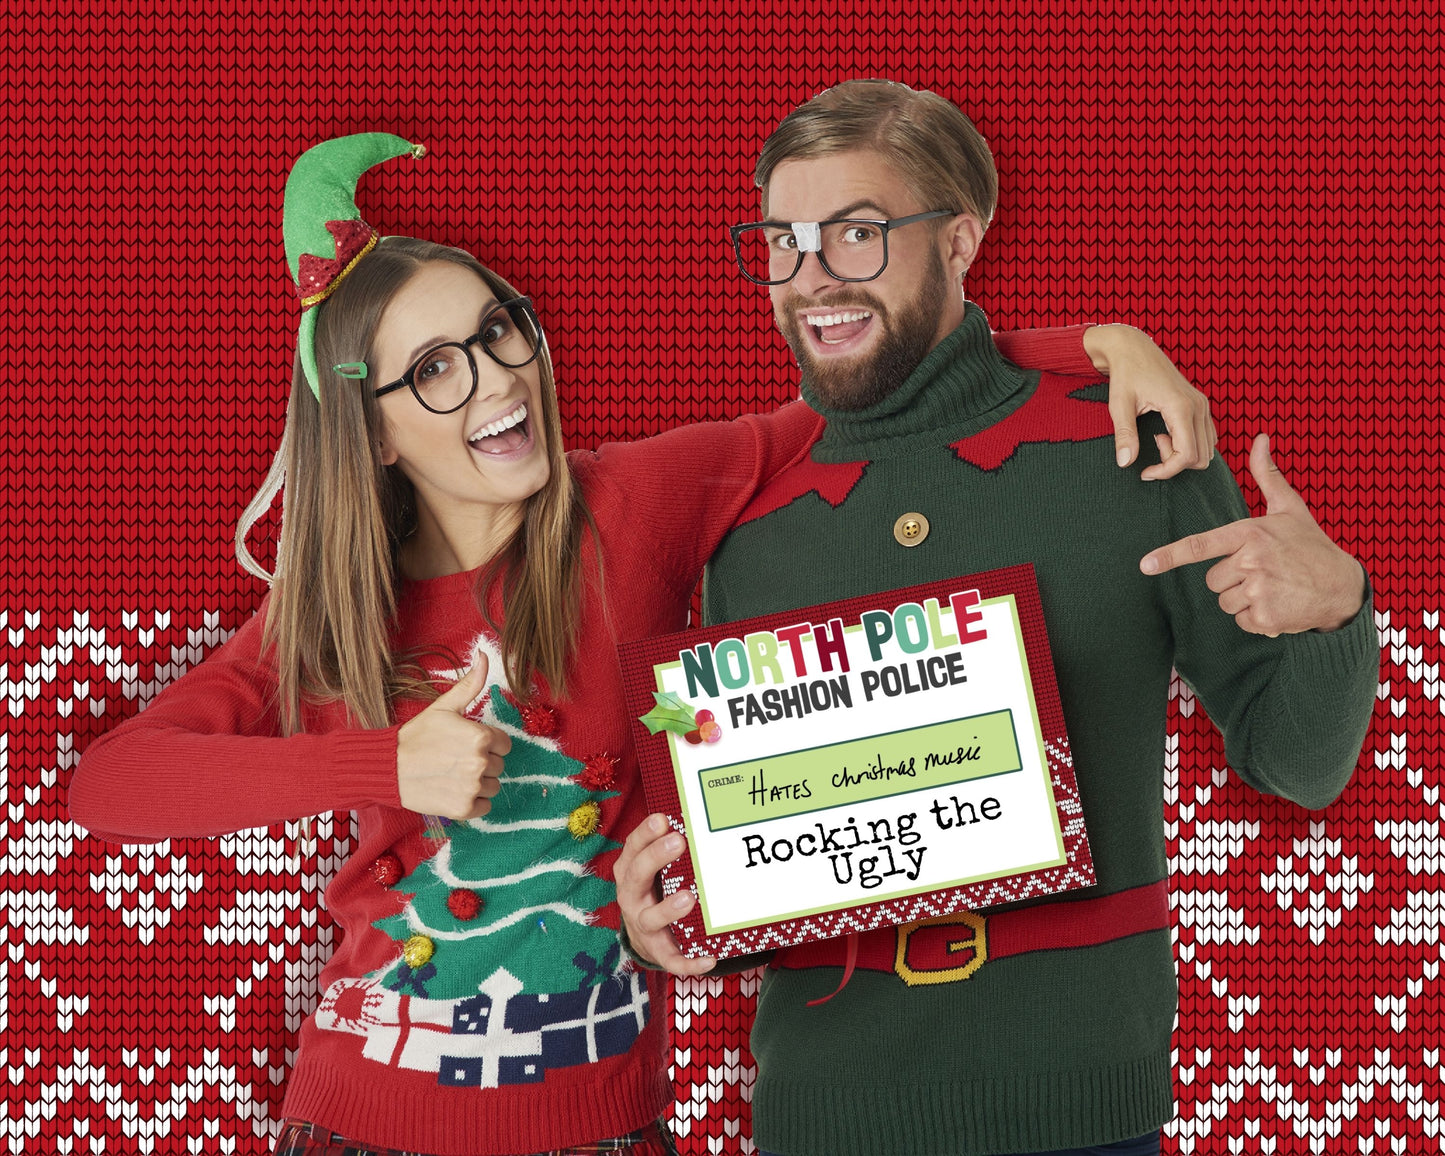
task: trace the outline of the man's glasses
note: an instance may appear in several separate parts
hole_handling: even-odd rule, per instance
[[[443,414],[458,410],[471,400],[478,388],[478,369],[470,347],[475,344],[494,362],[506,368],[522,368],[538,358],[542,343],[542,331],[531,298],[524,296],[500,303],[485,316],[478,332],[464,341],[444,343],[430,349],[419,357],[400,379],[374,390],[378,398],[408,386],[420,404],[434,413]]]
[[[768,221],[732,226],[729,231],[740,270],[747,279],[762,286],[787,283],[798,273],[806,253],[815,252],[824,270],[836,280],[857,282],[875,279],[885,270],[888,260],[888,232],[916,222],[957,215],[955,210],[936,210],[889,220],[842,218],[819,222],[784,222]]]

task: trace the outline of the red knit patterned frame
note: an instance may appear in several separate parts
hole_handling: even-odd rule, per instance
[[[1176,1115],[1165,1150],[1186,1153],[1424,1152],[1441,1148],[1441,636],[1440,15],[1435,3],[1349,5],[1064,5],[804,7],[785,17],[709,2],[683,18],[630,5],[522,4],[501,14],[440,0],[418,18],[346,3],[319,14],[290,5],[11,5],[4,10],[5,303],[12,369],[2,376],[8,436],[0,467],[8,532],[0,590],[5,786],[4,1135],[11,1152],[264,1152],[273,1129],[289,1049],[332,935],[317,889],[349,836],[323,819],[316,865],[290,871],[280,833],[121,850],[84,838],[66,823],[65,787],[78,750],[210,649],[254,609],[262,589],[236,570],[227,541],[280,433],[296,316],[278,231],[288,161],[323,136],[383,128],[429,144],[427,161],[367,177],[360,208],[386,232],[415,233],[468,246],[537,298],[559,367],[567,436],[579,445],[776,404],[794,380],[759,293],[732,272],[722,227],[756,211],[748,174],[762,137],[787,109],[838,78],[884,74],[957,98],[990,138],[1002,169],[1002,205],[967,287],[999,327],[1120,318],[1147,328],[1214,399],[1227,459],[1240,472],[1250,434],[1272,431],[1280,464],[1329,530],[1371,569],[1385,650],[1376,722],[1343,800],[1318,815],[1257,795],[1228,775],[1217,737],[1186,695],[1172,716],[1165,788],[1181,981]],[[677,1127],[687,1153],[747,1152],[752,1071],[744,1032],[755,984],[712,980],[682,985],[676,1007]]]

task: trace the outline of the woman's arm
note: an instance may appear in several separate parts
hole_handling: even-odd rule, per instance
[[[1001,354],[1019,365],[1071,376],[1109,379],[1109,407],[1115,430],[1116,456],[1120,467],[1132,464],[1140,453],[1136,419],[1144,412],[1159,411],[1169,432],[1158,439],[1162,462],[1145,469],[1142,476],[1149,481],[1171,477],[1186,468],[1205,469],[1212,458],[1217,438],[1205,396],[1191,386],[1147,335],[1131,326],[1112,324],[997,332],[994,337]]]
[[[573,455],[574,464],[611,488],[630,519],[648,529],[647,548],[662,570],[690,589],[698,571],[756,494],[778,473],[801,460],[820,435],[824,420],[799,401],[769,413],[720,423],[699,423],[635,442],[606,444],[591,454]],[[1163,461],[1144,470],[1145,479],[1167,478],[1186,468],[1205,468],[1213,455],[1215,436],[1206,401],[1142,331],[1123,325],[1087,325],[993,334],[1002,355],[1022,366],[1080,378],[1080,386],[1107,378],[1119,465],[1131,464],[1138,456],[1137,417],[1144,412],[1160,411],[1170,432],[1159,439]]]
[[[593,452],[571,454],[572,465],[593,485],[607,488],[607,498],[594,501],[594,515],[617,522],[619,539],[633,541],[655,569],[674,589],[691,593],[709,557],[751,501],[774,476],[804,458],[823,430],[823,419],[799,400],[765,414],[751,414],[731,421],[694,423],[632,442],[606,443]]]
[[[381,804],[454,819],[474,818],[486,813],[497,793],[510,740],[506,733],[467,718],[467,707],[486,690],[487,666],[483,658],[448,690],[404,724],[376,729],[344,728],[282,737],[274,669],[260,652],[263,613],[258,613],[220,650],[164,690],[149,707],[90,744],[76,771],[68,792],[72,819],[95,834],[117,842],[147,842],[173,837],[210,836],[325,812]]]
[[[398,805],[397,727],[370,731],[353,729],[281,738],[275,672],[260,656],[261,615],[257,614],[214,654],[163,691],[147,708],[91,743],[76,769],[68,792],[72,819],[99,836],[115,841],[145,842],[177,837],[216,835],[328,811],[382,803]]]

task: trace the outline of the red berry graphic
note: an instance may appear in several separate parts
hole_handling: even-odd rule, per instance
[[[690,744],[700,744],[703,740],[700,730],[694,729],[684,735],[685,740]]]
[[[589,790],[609,790],[614,786],[618,761],[607,754],[596,754],[584,759],[584,770],[575,778],[579,784]]]
[[[542,737],[555,737],[559,729],[558,719],[553,708],[537,703],[519,704],[519,712],[522,716],[524,728],[528,733]]]
[[[704,723],[715,720],[715,715],[710,710],[702,709],[696,712],[695,717],[695,722],[699,727]]]
[[[699,731],[702,741],[709,743],[715,743],[719,741],[722,735],[721,727],[714,721],[709,721],[704,723],[699,727]]]
[[[458,920],[468,921],[476,917],[482,906],[482,901],[475,891],[468,889],[458,889],[451,891],[445,904],[449,910]]]
[[[385,852],[374,861],[371,869],[371,873],[378,883],[385,887],[392,887],[402,876],[402,866],[398,857],[390,852]]]

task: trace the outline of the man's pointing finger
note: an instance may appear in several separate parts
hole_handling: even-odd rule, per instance
[[[1178,567],[1232,554],[1243,544],[1245,531],[1250,520],[1246,519],[1197,534],[1193,534],[1152,551],[1141,559],[1140,570],[1147,574],[1161,574]]]

